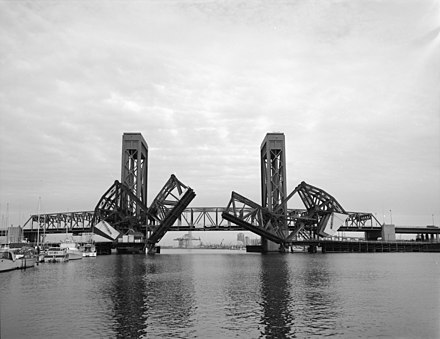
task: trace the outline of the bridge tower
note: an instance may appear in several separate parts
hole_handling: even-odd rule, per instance
[[[141,133],[124,133],[122,139],[122,150],[121,173],[121,183],[127,186],[138,199],[145,205],[147,205],[147,190],[148,168],[148,146]],[[136,211],[131,211],[132,213],[139,214],[141,208],[136,204],[131,204],[130,201],[126,201],[125,203],[128,210],[131,206],[135,206]]]
[[[277,209],[280,214],[286,214],[287,210],[287,205],[283,202],[287,196],[285,148],[285,138],[284,133],[267,133],[266,136],[261,145],[260,151],[261,157],[261,187],[262,207],[267,209],[271,212]],[[262,247],[263,251],[279,251],[279,245],[262,237]],[[286,223],[285,228],[285,233],[288,234],[288,227]]]

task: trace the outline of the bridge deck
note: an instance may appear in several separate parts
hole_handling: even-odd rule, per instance
[[[246,231],[244,227],[238,226],[222,218],[222,214],[226,209],[223,207],[192,207],[185,209],[180,218],[170,227],[169,231]],[[53,213],[37,215],[31,215],[23,227],[25,233],[32,233],[37,232],[38,224],[38,218],[40,221],[40,231],[44,230],[49,233],[53,233],[74,232],[78,233],[92,231],[90,226],[94,211],[82,211],[80,212],[73,212]],[[395,227],[396,234],[440,234],[440,228],[431,226],[411,226],[401,227]],[[381,230],[380,225],[352,225],[350,226],[344,226],[339,229],[340,232],[376,232]],[[293,230],[293,225],[289,226]]]

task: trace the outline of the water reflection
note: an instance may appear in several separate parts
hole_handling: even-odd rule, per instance
[[[187,256],[175,255],[172,260],[164,256],[146,257],[144,263],[146,268],[146,272],[143,278],[143,282],[145,291],[143,302],[144,307],[143,322],[145,333],[144,337],[151,337],[152,334],[162,337],[185,338],[191,336],[194,327],[192,315],[194,314],[195,306],[195,293],[193,272],[192,268],[191,257]]]
[[[157,335],[164,337],[187,337],[191,335],[192,322],[191,317],[194,311],[194,287],[190,262],[186,256],[175,256],[174,260],[165,257],[147,257],[140,255],[122,255],[117,257],[115,264],[111,296],[114,306],[114,318],[113,330],[117,338],[136,338],[149,337]]]
[[[291,284],[289,274],[288,264],[287,263],[288,255],[274,254],[261,256],[261,269],[260,273],[261,287],[261,298],[262,314],[260,322],[260,327],[261,337],[266,338],[281,338],[292,337],[295,333],[295,329],[293,328],[294,318],[289,308]]]
[[[143,278],[146,272],[146,268],[142,260],[143,257],[134,255],[120,255],[115,262],[113,288],[111,293],[111,297],[113,301],[114,313],[114,322],[113,329],[118,338],[136,338],[146,333],[145,325],[140,321],[143,317],[147,310],[143,301],[146,295],[146,291],[144,285]]]
[[[300,331],[308,335],[338,335],[337,328],[340,327],[337,323],[341,307],[338,303],[337,288],[337,279],[335,279],[331,263],[327,260],[329,256],[319,255],[309,255],[303,257],[302,266],[297,271],[298,275],[296,280],[297,284],[296,288],[300,291],[300,295],[297,294],[296,304],[298,309],[298,323]]]
[[[227,331],[234,331],[238,337],[240,332],[247,337],[256,337],[258,332],[243,331],[244,327],[251,328],[256,330],[258,327],[258,319],[261,309],[259,302],[259,277],[256,268],[259,264],[259,258],[255,256],[253,257],[248,257],[241,255],[230,255],[227,259],[223,270],[225,275],[223,287],[225,320],[224,323]]]
[[[140,255],[122,256],[101,256],[88,261],[84,259],[63,264],[44,264],[30,270],[5,272],[0,275],[0,298],[1,336],[5,338],[116,338],[232,338],[307,338],[329,336],[340,338],[369,337],[439,338],[438,318],[439,306],[437,295],[440,272],[438,257],[431,254],[367,254],[315,255],[307,254],[283,255],[235,254],[228,252],[214,254],[204,253],[161,255],[153,258]]]

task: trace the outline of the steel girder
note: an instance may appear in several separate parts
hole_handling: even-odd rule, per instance
[[[373,227],[373,221],[375,221],[377,226],[378,225],[382,225],[372,213],[353,212],[349,212],[348,215],[347,219],[345,221],[345,226],[348,227],[360,228],[361,227],[368,227],[367,224],[368,220],[370,223],[370,227]]]
[[[303,181],[292,191],[286,199],[285,203],[297,193],[305,206],[306,211],[298,220],[302,222],[303,226],[300,228],[307,226],[312,229],[312,233],[318,236],[324,236],[324,230],[328,223],[333,213],[337,213],[346,215],[347,213],[335,198],[323,190],[307,183]],[[278,209],[274,210],[278,212]]]
[[[155,246],[169,229],[181,215],[185,209],[194,198],[195,194],[193,190],[178,180],[174,174],[170,178],[158,194],[150,206],[147,211],[148,218],[147,231],[147,238],[146,245],[149,253],[154,254],[155,250]]]
[[[261,188],[262,206],[272,211],[276,208],[280,209],[280,208],[284,209],[283,214],[286,213],[287,206],[283,202],[286,196],[286,183],[285,138],[284,133],[268,133],[263,141],[260,149],[261,171]]]
[[[30,217],[23,226],[23,229],[28,230],[32,230],[40,228],[41,231],[47,231],[51,233],[68,232],[85,232],[90,231],[91,223],[93,216],[93,211],[80,211],[78,212],[51,213],[36,215],[31,215]],[[33,226],[35,222],[37,226]]]
[[[238,231],[245,229],[238,226],[222,217],[222,213],[226,211],[226,207],[189,207],[184,210],[171,229],[174,231],[188,231],[192,230],[215,231],[229,230]],[[73,212],[46,213],[39,216],[39,219],[37,214],[31,215],[28,220],[24,223],[23,228],[26,231],[38,230],[38,219],[40,222],[40,230],[45,230],[51,233],[65,232],[67,227],[68,231],[79,232],[91,232],[91,223],[94,215],[94,211],[79,211]],[[345,222],[345,227],[357,232],[381,225],[381,224],[372,213],[354,212],[348,212],[348,216]],[[293,230],[295,226],[295,220],[299,219],[305,215],[306,209],[288,209],[288,216],[287,218],[289,230]]]
[[[296,237],[300,234],[304,237],[309,237],[305,231],[305,226],[316,235],[320,235],[333,213],[348,214],[333,197],[323,190],[302,181],[278,207],[271,211],[244,197],[235,192],[232,192],[231,198],[222,217],[227,220],[236,224],[280,245],[280,249],[285,248]],[[285,213],[284,209],[289,199],[293,197],[297,192],[306,208],[305,210],[290,210]],[[289,229],[290,234],[284,230]],[[294,225],[287,226],[289,223]]]
[[[108,222],[119,231],[124,234],[129,230],[141,231],[141,227],[146,223],[147,208],[141,200],[125,185],[116,180],[114,183],[101,198],[95,208],[92,223],[92,229],[99,221],[103,220]]]
[[[130,188],[116,180],[114,183],[100,199],[95,209],[92,222],[93,226],[102,220],[108,222],[120,232],[125,235],[130,229],[139,232],[146,231],[147,238],[146,243],[149,253],[153,253],[156,244],[176,221],[195,196],[194,191],[179,181],[174,174],[170,178],[158,194],[152,203],[149,208],[134,194]]]
[[[303,181],[289,194],[285,201],[287,203],[294,194],[298,193],[306,208],[307,212],[309,215],[314,212],[318,213],[334,212],[346,214],[346,213],[342,206],[337,202],[335,198],[323,190],[314,186],[310,185]],[[279,209],[275,209],[276,212]]]
[[[121,183],[128,187],[137,198],[145,204],[147,201],[147,188],[148,166],[148,145],[140,133],[124,133],[122,139],[122,150],[121,173]],[[140,212],[138,209],[136,213]]]
[[[232,192],[231,198],[225,210],[221,215],[224,219],[253,232],[265,238],[281,245],[284,243],[284,227],[281,227],[284,223],[279,219],[285,216],[274,214],[267,209],[235,192]]]

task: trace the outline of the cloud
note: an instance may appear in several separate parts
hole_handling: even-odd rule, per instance
[[[288,184],[291,191],[302,179],[324,188],[347,204],[348,209],[372,211],[390,207],[406,215],[409,209],[421,215],[439,214],[439,142],[440,124],[438,6],[435,2],[390,1],[383,2],[330,1],[325,3],[305,1],[265,3],[259,2],[208,2],[186,1],[110,3],[94,2],[1,2],[0,71],[0,109],[1,201],[33,213],[37,196],[42,195],[49,211],[90,209],[113,181],[119,178],[121,137],[124,132],[141,132],[149,145],[149,198],[153,198],[172,172],[197,191],[196,205],[225,205],[232,189],[259,201],[259,147],[267,132],[278,131],[286,134]]]

